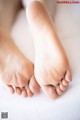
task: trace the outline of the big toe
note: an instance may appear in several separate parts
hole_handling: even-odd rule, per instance
[[[31,78],[29,83],[29,87],[33,94],[38,94],[40,90],[40,87],[36,80],[34,76],[31,77],[33,78]]]
[[[45,95],[50,98],[52,99],[56,99],[59,95],[57,94],[56,89],[55,87],[51,85],[46,85],[48,86],[43,86],[42,89]]]
[[[29,81],[25,76],[19,73],[17,73],[17,76],[18,86],[22,88],[28,85],[28,81]]]

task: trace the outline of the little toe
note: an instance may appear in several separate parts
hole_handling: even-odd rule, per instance
[[[22,88],[22,96],[24,97],[28,97],[28,96],[27,92],[25,88]]]
[[[31,78],[29,83],[29,87],[33,94],[38,94],[40,91],[40,87],[36,80],[34,76],[31,77],[33,78]]]
[[[14,94],[15,92],[14,88],[10,85],[8,85],[8,87],[11,93]]]
[[[59,85],[56,86],[56,91],[59,96],[63,94],[63,91],[61,90]]]
[[[72,75],[70,70],[69,69],[66,73],[65,78],[68,82],[72,81]]]
[[[45,86],[41,87],[45,95],[51,98],[51,99],[55,99],[59,96],[58,95],[54,86],[50,85]]]
[[[16,87],[15,89],[17,94],[20,95],[21,95],[22,91],[19,87]]]

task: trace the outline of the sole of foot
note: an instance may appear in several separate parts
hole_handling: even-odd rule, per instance
[[[8,87],[12,94],[16,93],[15,92],[19,95],[23,95],[25,97],[30,97],[35,94],[39,93],[40,87],[37,82],[34,76],[34,67],[33,63],[30,62],[19,50],[14,43],[12,39],[4,30],[0,30],[0,78]]]
[[[71,72],[69,65],[68,59],[66,55],[65,51],[61,43],[55,30],[55,27],[50,17],[42,3],[37,1],[34,1],[30,3],[27,9],[27,17],[32,34],[33,34],[35,46],[35,77],[42,89],[45,95],[53,99],[54,99],[63,94],[66,90],[69,84],[72,79],[72,75]]]

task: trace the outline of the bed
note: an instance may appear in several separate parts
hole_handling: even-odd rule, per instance
[[[54,19],[57,31],[63,45],[66,51],[69,58],[70,63],[73,75],[73,80],[70,85],[68,89],[65,94],[60,97],[56,100],[52,100],[48,98],[44,95],[42,91],[38,95],[34,96],[31,98],[24,98],[21,96],[15,95],[17,94],[11,95],[11,94],[5,85],[0,81],[0,118],[2,113],[7,112],[8,112],[8,116],[7,120],[80,120],[80,5],[76,4],[78,5],[57,5],[58,7],[56,11],[56,14]],[[26,56],[32,61],[34,62],[34,45],[32,36],[27,23],[25,10],[21,10],[18,15],[12,29],[11,34],[14,39],[14,41],[19,48],[23,53]]]

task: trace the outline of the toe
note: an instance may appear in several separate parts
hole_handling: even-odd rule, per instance
[[[23,75],[19,73],[15,73],[17,74],[18,83],[19,87],[23,88],[23,87],[28,85],[28,79],[23,76]]]
[[[28,97],[32,97],[33,95],[33,94],[29,88],[27,88],[27,91]]]
[[[59,86],[62,91],[65,91],[67,88],[67,86],[64,86],[62,83],[62,81]]]
[[[19,87],[16,87],[15,89],[17,94],[20,95],[21,95],[22,91]]]
[[[61,90],[59,85],[56,86],[56,91],[59,96],[63,94],[63,91]]]
[[[69,69],[66,73],[65,78],[69,83],[72,79],[72,75],[70,70]]]
[[[28,96],[27,92],[25,88],[22,88],[22,95],[23,97],[27,97]]]
[[[27,63],[22,66],[20,73],[21,74],[26,78],[29,80],[33,74],[34,68],[34,66],[28,59]]]
[[[15,92],[14,88],[10,85],[8,85],[8,87],[11,93],[14,94]]]
[[[29,87],[33,94],[36,94],[40,92],[40,87],[36,80],[34,76],[31,77],[33,78],[31,78],[29,83]]]
[[[62,83],[64,86],[68,86],[69,82],[64,79],[63,78]]]
[[[51,99],[55,99],[59,96],[58,95],[54,86],[50,85],[46,85],[48,86],[43,86],[42,89],[45,95],[51,98]]]

